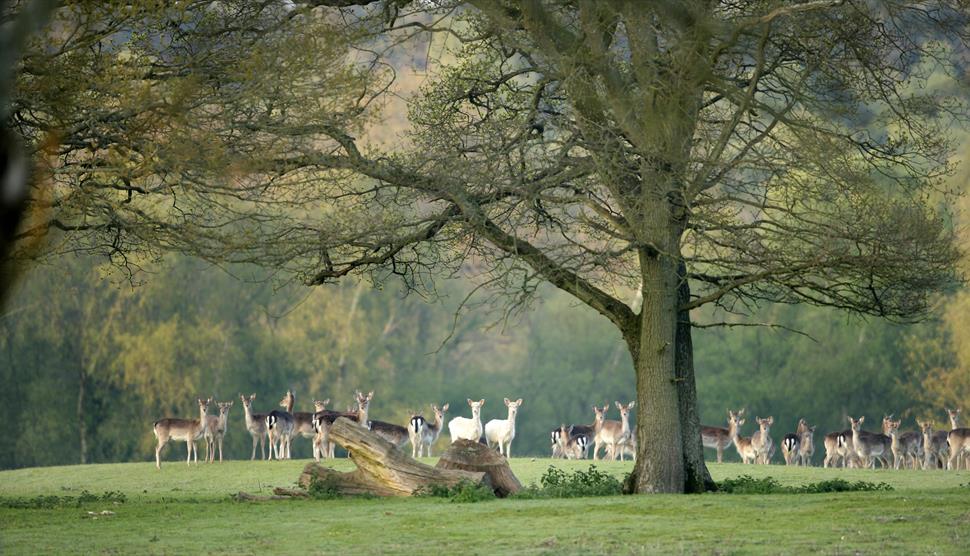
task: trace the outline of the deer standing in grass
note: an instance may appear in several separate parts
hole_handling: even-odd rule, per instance
[[[279,406],[284,408],[293,417],[293,429],[292,436],[299,436],[312,439],[315,435],[313,424],[312,424],[314,412],[294,412],[293,409],[295,405],[295,394],[289,389],[279,403]],[[329,403],[329,399],[322,402],[325,410],[325,405]],[[313,405],[317,405],[316,400]]]
[[[412,457],[421,457],[423,449],[427,457],[432,456],[432,446],[437,440],[444,426],[444,416],[449,407],[448,402],[439,408],[432,403],[431,407],[436,420],[432,423],[428,422],[422,415],[412,415],[409,424],[408,430],[412,447]]]
[[[773,423],[773,416],[763,419],[756,417],[760,429],[754,433],[751,438],[751,445],[755,452],[755,463],[768,464],[774,452],[774,448],[773,441],[770,436],[770,427]]]
[[[611,461],[616,459],[618,445],[630,438],[631,434],[629,424],[629,411],[636,405],[634,400],[625,406],[616,401],[616,405],[621,412],[621,421],[607,420],[605,416],[609,408],[609,404],[604,404],[603,409],[593,406],[594,414],[595,412],[593,459],[598,460],[600,446],[605,446]]]
[[[246,427],[252,438],[253,443],[251,460],[255,460],[256,447],[258,442],[261,452],[261,459],[267,459],[265,449],[265,445],[267,437],[266,420],[268,413],[254,413],[252,410],[252,402],[257,398],[255,393],[247,397],[241,394],[239,395],[243,405],[245,416]]]
[[[875,460],[879,459],[882,463],[883,468],[888,467],[888,461],[885,456],[891,451],[891,439],[885,435],[862,430],[861,428],[865,418],[863,415],[858,420],[848,417],[851,426],[853,446],[864,467],[875,468]]]
[[[478,401],[466,400],[472,411],[472,418],[458,417],[453,418],[448,424],[449,432],[452,444],[459,439],[463,439],[478,442],[483,433],[483,426],[481,420],[481,409],[485,402],[484,398]]]
[[[326,410],[324,402],[314,402],[317,410],[312,419],[315,435],[313,441],[313,452],[314,458],[318,463],[322,457],[334,458],[335,452],[335,443],[329,440],[330,427],[337,418],[344,417],[356,422],[366,424],[366,414],[369,403],[373,396],[373,391],[363,397],[366,401],[363,415],[365,419],[361,420],[361,409],[359,401],[356,409],[352,408],[343,413],[338,411]]]
[[[498,451],[507,458],[511,458],[511,443],[515,436],[516,430],[515,426],[518,408],[522,405],[522,398],[512,402],[508,398],[504,398],[504,402],[508,410],[507,420],[494,419],[485,424],[484,431],[486,442],[489,447],[498,446]]]
[[[291,413],[287,411],[274,410],[269,413],[265,420],[270,447],[270,455],[269,459],[273,459],[274,451],[277,460],[286,459],[290,459],[290,453],[291,441],[295,428],[295,422]]]
[[[210,463],[214,462],[215,450],[216,445],[218,445],[219,455],[219,461],[223,462],[223,441],[227,428],[229,409],[233,406],[233,401],[227,402],[216,402],[219,409],[219,416],[213,416],[207,415],[207,424],[206,431],[204,435],[206,442],[206,461]]]
[[[742,408],[736,412],[729,410],[729,431],[733,442],[737,451],[741,457],[744,464],[755,463],[757,456],[757,452],[753,445],[751,437],[744,437],[740,435],[740,428],[745,422],[743,415],[746,410]]]
[[[947,408],[947,412],[951,423],[951,429],[947,436],[947,442],[949,449],[949,457],[947,463],[947,470],[959,470],[961,459],[964,463],[964,469],[970,469],[970,428],[965,428],[959,427],[960,409],[951,410]]]
[[[797,424],[795,433],[789,433],[784,436],[781,445],[782,452],[786,465],[800,465],[802,462],[802,442],[809,430],[808,426],[804,419],[799,419]],[[814,451],[814,447],[811,432],[814,432],[814,428],[808,433],[807,440],[809,446],[806,446],[806,451],[809,451],[807,459],[810,461],[811,456]]]
[[[817,426],[809,427],[806,422],[802,419],[796,432],[799,436],[799,445],[798,452],[796,456],[796,463],[801,466],[812,466],[811,461],[815,451],[814,444],[814,434]]]
[[[730,417],[728,428],[709,426],[701,426],[702,442],[704,447],[715,449],[717,454],[717,462],[722,463],[724,449],[734,444],[730,432]]]
[[[921,431],[923,440],[923,469],[942,468],[949,455],[947,440],[948,431],[934,431],[933,425],[931,421],[917,421]]]
[[[170,440],[185,441],[187,445],[187,465],[191,463],[194,453],[197,464],[197,447],[195,442],[205,434],[207,423],[207,409],[212,400],[210,399],[197,399],[200,416],[199,419],[164,418],[154,422],[153,427],[153,433],[158,441],[155,452],[157,469],[160,469],[160,452]]]

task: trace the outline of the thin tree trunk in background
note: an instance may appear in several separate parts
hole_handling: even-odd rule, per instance
[[[82,369],[79,373],[79,381],[76,413],[79,439],[80,459],[81,464],[87,464],[87,451],[86,430],[84,406],[86,390],[86,374]]]

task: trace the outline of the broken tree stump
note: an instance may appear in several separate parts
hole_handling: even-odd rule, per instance
[[[478,442],[467,440],[458,440],[450,445],[448,449],[441,455],[436,467],[437,469],[482,472],[486,474],[496,496],[505,497],[520,490],[522,486],[509,467],[507,459],[496,451]]]
[[[359,424],[341,416],[330,427],[329,438],[348,451],[357,469],[351,472],[342,472],[314,463],[307,464],[299,480],[301,486],[307,489],[314,480],[323,481],[338,494],[370,494],[384,496],[406,496],[433,485],[453,486],[463,481],[475,484],[489,484],[485,472],[439,469],[419,462],[399,450],[395,446]]]

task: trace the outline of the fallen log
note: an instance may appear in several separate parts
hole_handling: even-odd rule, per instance
[[[357,469],[351,472],[340,472],[313,462],[307,465],[300,476],[299,485],[308,490],[313,482],[319,481],[336,494],[394,496],[406,496],[434,485],[453,486],[465,481],[475,484],[490,484],[484,472],[459,470],[439,469],[419,462],[399,450],[395,446],[359,424],[341,416],[330,427],[329,438],[348,451]]]
[[[522,485],[510,469],[506,458],[493,449],[474,441],[466,440],[457,440],[443,453],[437,463],[436,468],[444,470],[456,470],[485,473],[493,490],[498,497],[505,497],[522,489]]]

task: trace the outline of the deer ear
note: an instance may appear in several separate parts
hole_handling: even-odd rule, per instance
[[[509,399],[508,398],[504,398],[504,404],[507,406],[511,403]]]
[[[615,404],[618,409],[622,410],[623,408],[622,403],[621,405],[619,401],[614,401]]]
[[[448,410],[449,406],[449,404],[447,403],[443,405],[441,409],[444,411]]]
[[[859,422],[860,424],[864,423],[865,418],[863,415],[861,418],[860,416]]]
[[[628,408],[632,409],[636,405],[636,401],[634,400],[629,403]]]
[[[254,392],[252,395],[251,393],[250,399],[252,400],[256,399],[256,395]]]
[[[466,399],[469,406],[471,406],[473,402],[472,401],[471,399]]]
[[[479,402],[480,405],[484,405],[485,403],[485,399],[481,399]]]
[[[516,405],[521,405],[523,400],[521,399],[523,398],[518,398],[516,402]]]

